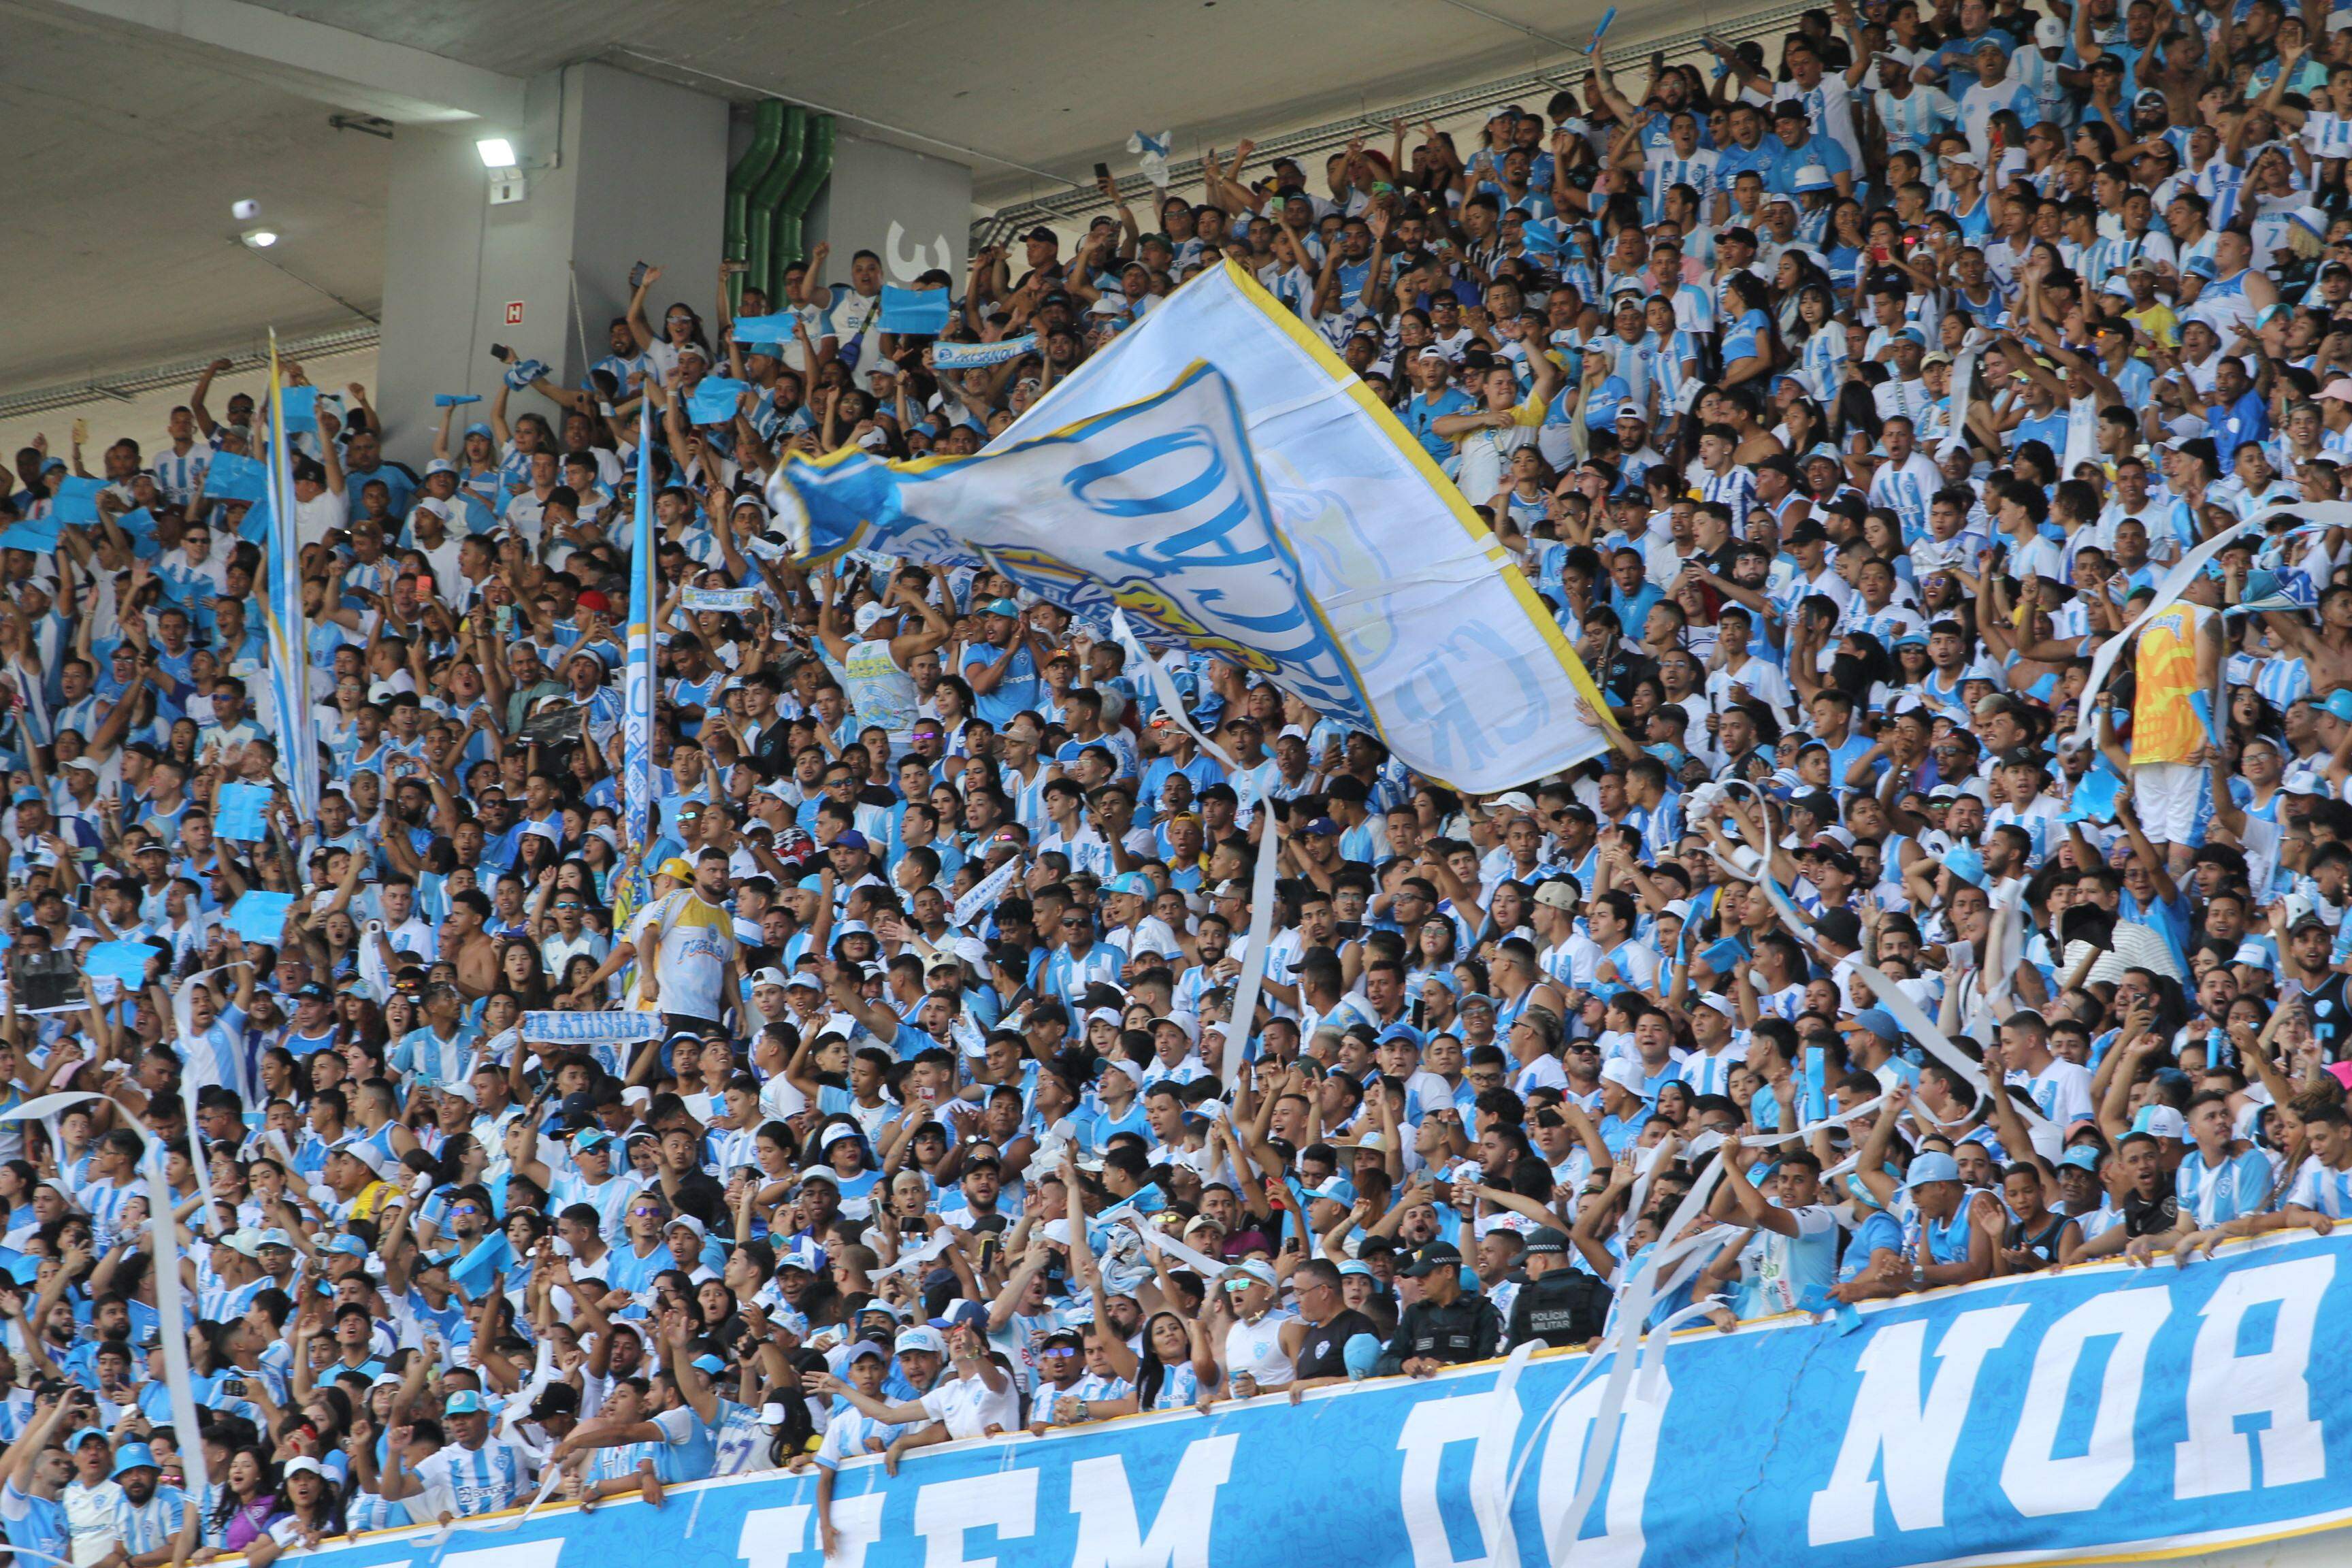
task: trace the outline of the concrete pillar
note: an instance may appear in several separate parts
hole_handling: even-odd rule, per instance
[[[729,147],[729,105],[721,100],[592,61],[530,80],[520,126],[402,127],[396,141],[386,226],[386,268],[376,405],[385,421],[389,454],[422,470],[437,421],[436,393],[478,393],[485,400],[459,413],[483,418],[502,381],[489,346],[503,342],[555,368],[562,384],[578,385],[588,365],[606,353],[607,324],[627,306],[629,268],[640,259],[665,268],[648,309],[658,330],[661,308],[680,300],[709,321],[716,290]],[[526,199],[493,207],[477,139],[505,133],[525,163]],[[511,396],[509,413],[552,410],[535,395]]]
[[[836,140],[833,174],[812,205],[805,229],[810,246],[824,240],[832,246],[826,281],[846,282],[851,258],[857,249],[872,249],[882,258],[885,281],[907,287],[929,268],[942,268],[950,274],[959,297],[965,287],[971,216],[971,170],[963,164],[844,132]]]

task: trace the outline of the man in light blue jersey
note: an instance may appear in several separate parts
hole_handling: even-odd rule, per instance
[[[387,1478],[383,1495],[391,1501],[438,1489],[446,1492],[446,1501],[437,1519],[443,1524],[518,1506],[528,1495],[535,1467],[530,1452],[512,1437],[491,1434],[488,1406],[480,1392],[461,1388],[448,1396],[443,1416],[451,1441],[412,1471],[394,1479]]]

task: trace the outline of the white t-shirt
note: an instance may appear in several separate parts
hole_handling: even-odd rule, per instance
[[[984,1436],[991,1426],[1007,1434],[1019,1428],[1019,1411],[1015,1384],[1010,1373],[998,1370],[1005,1384],[1001,1392],[992,1391],[982,1378],[973,1375],[949,1380],[923,1396],[919,1403],[935,1418],[944,1423],[953,1440]]]
[[[726,910],[706,903],[690,889],[680,889],[663,900],[651,912],[645,929],[659,931],[656,1007],[663,1013],[715,1020],[720,1016],[724,1003],[722,984],[726,964],[735,956],[737,945],[732,918]]]

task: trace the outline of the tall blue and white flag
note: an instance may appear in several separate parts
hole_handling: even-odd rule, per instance
[[[651,810],[654,794],[652,743],[655,654],[653,619],[658,603],[652,580],[656,570],[652,513],[651,417],[648,405],[641,406],[636,480],[631,548],[628,625],[623,687],[623,848],[628,863],[615,899],[615,931],[625,930],[627,915],[647,900],[649,886],[643,861],[651,843]]]
[[[270,698],[276,721],[273,728],[296,816],[303,826],[317,821],[320,784],[314,715],[310,690],[310,667],[302,615],[302,555],[284,398],[285,384],[273,330],[270,335],[269,420],[267,485],[272,520],[267,549],[268,591],[261,598]]]

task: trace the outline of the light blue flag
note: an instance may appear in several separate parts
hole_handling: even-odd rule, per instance
[[[761,344],[783,344],[793,341],[798,319],[794,314],[785,313],[737,319],[732,326],[732,336],[735,342],[748,345]]]
[[[317,418],[318,389],[311,385],[285,386],[281,394],[288,433],[316,432],[319,427]]]
[[[946,330],[951,312],[950,292],[944,289],[909,289],[886,284],[881,291],[880,329],[887,332],[903,335],[938,335]]]
[[[238,842],[261,842],[267,837],[265,813],[273,793],[264,786],[237,783],[224,784],[217,794],[214,828],[215,837]]]
[[[2109,822],[2116,819],[2116,805],[2122,781],[2104,757],[2099,755],[2073,790],[2068,807],[2061,818],[2066,822]]]
[[[295,900],[294,895],[255,890],[244,893],[229,912],[228,924],[246,942],[276,946],[281,939],[288,911]]]
[[[61,483],[52,500],[50,515],[61,523],[93,524],[99,522],[98,498],[104,487],[101,480],[68,475]]]
[[[725,376],[707,375],[697,384],[688,399],[689,420],[697,426],[730,424],[738,411],[740,397],[753,389],[747,383]]]
[[[479,395],[463,394],[436,394],[434,401],[436,407],[455,407],[479,402],[481,398]]]
[[[257,502],[265,494],[268,474],[262,463],[235,453],[222,452],[215,455],[205,475],[205,494],[209,500]]]
[[[37,554],[46,554],[56,551],[64,521],[53,511],[45,517],[14,523],[0,532],[0,549],[20,549]]]
[[[159,956],[156,948],[143,941],[116,941],[98,944],[86,951],[82,968],[92,977],[111,977],[117,979],[126,990],[136,991],[144,987],[149,963]]]

